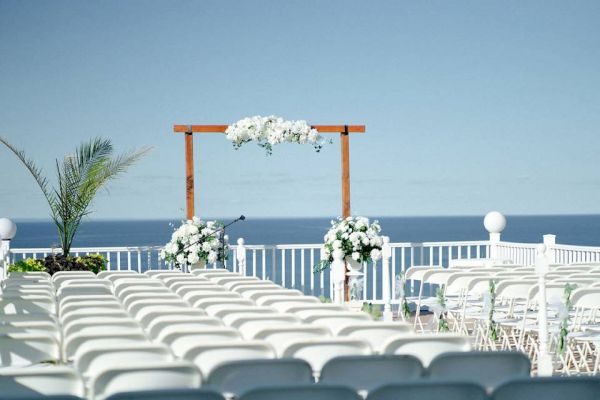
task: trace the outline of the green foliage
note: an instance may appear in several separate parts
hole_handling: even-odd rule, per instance
[[[43,260],[38,260],[31,258],[27,258],[29,259],[21,260],[13,264],[9,265],[8,269],[8,273],[15,272],[45,272],[46,270],[44,265]]]
[[[437,304],[440,306],[441,310],[438,316],[438,332],[449,332],[449,327],[446,318],[446,301],[444,293],[444,284],[439,288],[437,288],[436,292]]]
[[[489,293],[490,299],[488,319],[488,328],[491,340],[495,342],[498,338],[496,323],[494,320],[495,305],[496,299],[496,284],[494,280],[489,280]]]
[[[96,274],[101,271],[106,270],[106,260],[101,254],[93,254],[81,257],[73,257],[60,255],[50,255],[43,259],[36,259],[30,258],[19,261],[9,266],[8,272],[46,272],[52,275],[59,271],[91,271]]]
[[[82,257],[76,257],[75,261],[82,264],[85,269],[93,272],[97,274],[101,271],[106,270],[106,261],[105,257],[99,254],[92,254]]]
[[[382,316],[382,309],[381,305],[375,305],[371,303],[364,302],[362,306],[361,311],[365,312],[372,316],[376,320],[381,318]]]
[[[319,299],[322,303],[332,303],[332,300],[330,298],[323,296],[325,295],[321,295],[320,294]]]
[[[32,175],[42,192],[50,208],[52,218],[58,229],[63,254],[68,255],[75,235],[83,217],[91,213],[90,206],[98,191],[114,178],[125,171],[150,150],[146,148],[113,157],[113,147],[110,139],[96,138],[82,144],[76,149],[75,154],[64,157],[62,161],[56,159],[56,170],[57,178],[55,187],[50,186],[49,181],[41,169],[20,150],[11,145],[6,139],[0,136],[0,141],[18,157]]]
[[[577,284],[571,284],[567,283],[564,289],[564,308],[565,306],[564,314],[562,317],[560,326],[558,346],[558,353],[563,354],[566,349],[567,341],[567,337],[569,332],[568,328],[569,322],[569,312],[572,306],[571,297],[572,291],[577,288]]]
[[[317,263],[317,264],[313,266],[313,273],[316,274],[317,274],[325,270],[330,267],[331,263],[331,261],[327,260],[322,260]]]
[[[406,285],[406,276],[404,270],[396,276],[396,291],[400,297],[400,311],[404,319],[407,320],[411,317],[411,313],[408,302],[406,298],[406,293],[405,289]]]

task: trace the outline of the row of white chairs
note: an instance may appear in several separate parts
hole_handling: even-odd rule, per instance
[[[447,305],[445,312],[453,331],[474,336],[478,349],[514,349],[528,352],[533,359],[537,358],[538,347],[538,278],[532,267],[497,265],[484,268],[469,267],[445,269],[437,267],[413,267],[407,271],[407,278],[421,281],[421,288],[425,284],[437,285],[442,288]],[[561,365],[556,366],[564,372],[586,372],[595,374],[599,372],[600,354],[595,344],[600,338],[600,322],[597,317],[597,312],[600,308],[600,278],[598,264],[566,266],[554,265],[547,276],[546,295],[548,302],[548,320],[551,333],[551,344]],[[568,344],[565,355],[558,350],[560,326],[567,311],[563,309],[566,284],[577,286],[571,295],[572,310],[568,310],[569,319],[568,326],[569,333]],[[437,303],[437,298],[424,299],[418,296],[416,301],[417,309],[414,326],[424,328],[419,318],[421,306]],[[490,280],[495,282],[496,305],[493,318],[495,330],[490,328]],[[498,340],[491,340],[494,332]]]
[[[455,335],[428,337],[410,335],[411,327],[404,324],[386,324],[370,321],[366,314],[352,313],[342,307],[320,303],[315,299],[264,281],[238,276],[229,272],[206,270],[195,276],[176,272],[128,273],[108,273],[95,277],[82,277],[74,273],[68,277],[53,277],[50,283],[54,292],[55,310],[30,313],[14,308],[12,313],[13,321],[30,322],[46,319],[60,328],[60,339],[49,359],[31,358],[30,362],[60,360],[73,363],[76,372],[84,378],[86,390],[90,397],[101,399],[124,389],[124,385],[143,384],[128,376],[138,374],[173,374],[182,377],[181,387],[198,387],[204,376],[209,378],[214,369],[225,363],[245,359],[301,358],[307,361],[317,376],[325,363],[333,357],[343,355],[367,355],[377,351],[383,353],[417,354],[426,365],[435,355],[445,351],[470,349],[469,339]],[[12,278],[8,285],[24,290],[41,290],[30,286],[46,287],[48,279]],[[27,337],[16,338],[12,334],[5,336],[18,340],[26,346],[30,343]],[[21,325],[20,329],[28,330],[22,335],[31,335],[32,326]],[[15,280],[31,280],[18,286]]]

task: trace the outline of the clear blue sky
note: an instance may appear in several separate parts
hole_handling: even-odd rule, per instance
[[[600,1],[276,1],[42,1],[0,0],[0,133],[28,153],[53,175],[53,160],[71,151],[79,142],[96,135],[109,136],[119,150],[150,144],[155,151],[97,199],[94,218],[147,218],[182,217],[184,204],[183,137],[172,134],[173,123],[230,123],[247,116],[275,114],[290,119],[305,119],[312,123],[364,123],[368,133],[351,138],[352,212],[365,215],[481,215],[493,208],[511,214],[600,213]],[[339,141],[316,154],[310,146],[281,145],[270,158],[252,143],[235,152],[224,136],[195,136],[197,208],[201,216],[337,216],[340,212]],[[49,213],[35,184],[12,154],[0,147],[0,215],[18,218],[44,218]]]

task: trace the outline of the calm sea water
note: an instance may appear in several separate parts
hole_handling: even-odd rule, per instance
[[[569,216],[507,216],[508,224],[501,238],[506,241],[525,242],[541,242],[543,234],[551,233],[557,235],[557,243],[600,246],[600,214]],[[386,217],[378,218],[382,227],[382,233],[389,236],[393,242],[453,241],[458,240],[485,240],[488,236],[483,226],[483,217]],[[80,227],[74,245],[78,247],[161,245],[167,242],[173,229],[170,224],[178,225],[179,221],[160,220],[122,221],[84,221]],[[247,244],[278,244],[321,243],[324,235],[329,227],[329,219],[324,218],[272,219],[246,217],[247,219],[232,226],[227,231],[233,244],[238,237],[245,237]],[[19,231],[10,246],[15,248],[32,247],[50,247],[59,243],[56,229],[51,221],[17,221]]]

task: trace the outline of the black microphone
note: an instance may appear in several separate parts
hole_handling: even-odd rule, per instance
[[[240,221],[243,221],[247,218],[242,214],[241,216],[225,225],[221,227],[219,227],[208,234],[214,234],[218,232],[221,232],[221,250],[223,254],[224,252],[224,243],[225,229],[230,226]],[[200,243],[198,241],[196,242],[190,243],[186,246],[184,246],[184,250],[192,246],[193,245]]]

